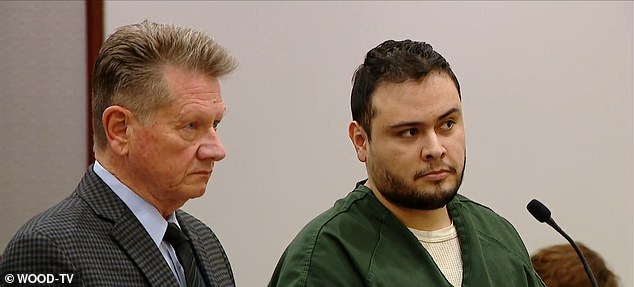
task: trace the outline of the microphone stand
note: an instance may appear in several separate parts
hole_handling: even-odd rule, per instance
[[[579,248],[572,238],[565,233],[556,223],[552,217],[544,221],[553,228],[559,233],[571,244],[581,261],[585,271],[589,278],[593,287],[598,287],[597,282],[584,256]]]
[[[596,280],[584,256],[575,242],[556,224],[554,220],[551,216],[551,212],[547,207],[537,200],[533,198],[527,206],[528,211],[540,222],[545,222],[553,228],[565,238],[572,246],[580,259],[585,271],[587,274],[593,287],[599,287]]]

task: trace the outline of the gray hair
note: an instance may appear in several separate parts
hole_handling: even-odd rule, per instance
[[[93,138],[96,148],[105,148],[106,138],[101,116],[106,108],[113,105],[119,105],[132,111],[141,121],[145,121],[160,107],[171,101],[163,75],[164,67],[171,66],[188,71],[202,73],[212,77],[219,78],[232,72],[238,65],[237,60],[224,48],[203,32],[174,25],[153,23],[146,20],[141,23],[123,26],[119,28],[104,41],[94,66],[92,89],[92,112]]]

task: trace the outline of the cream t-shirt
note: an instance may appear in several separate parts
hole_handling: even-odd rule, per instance
[[[449,226],[438,230],[430,231],[426,231],[408,228],[417,238],[422,245],[432,257],[440,270],[448,281],[454,286],[461,286],[463,273],[462,265],[461,252],[456,229],[453,223]]]

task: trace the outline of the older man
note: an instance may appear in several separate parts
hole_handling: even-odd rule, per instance
[[[218,78],[233,71],[238,63],[225,49],[204,33],[177,26],[145,22],[119,28],[104,43],[97,58],[93,78],[93,116],[95,163],[90,166],[74,193],[60,203],[32,219],[21,228],[10,242],[0,263],[0,274],[50,274],[78,286],[235,286],[234,279],[228,259],[216,235],[203,223],[179,208],[189,200],[203,195],[216,163],[225,157],[225,151],[216,131],[225,111]]]

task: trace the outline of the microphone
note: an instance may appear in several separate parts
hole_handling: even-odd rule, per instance
[[[599,287],[596,280],[584,256],[575,242],[556,224],[554,220],[551,216],[551,212],[547,207],[537,200],[533,199],[528,203],[527,208],[528,210],[539,222],[548,224],[564,237],[572,246],[581,260],[583,266],[588,276],[593,287]]]

